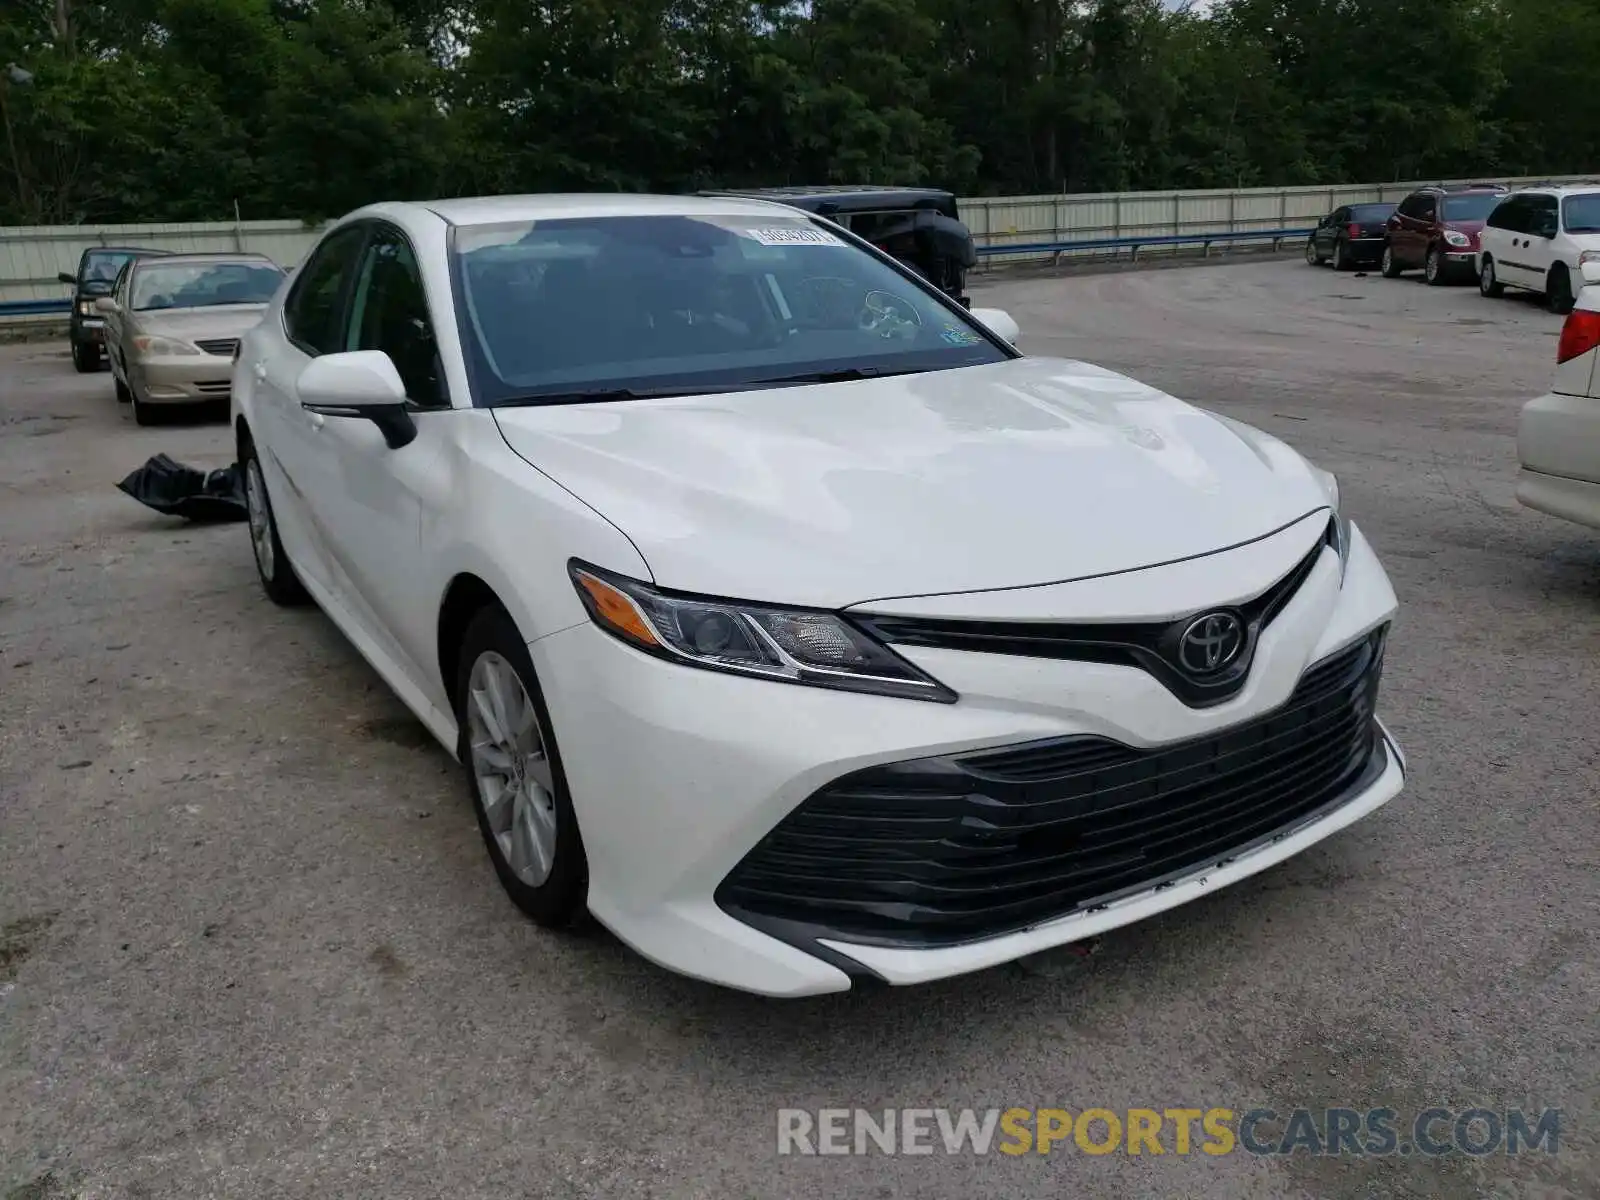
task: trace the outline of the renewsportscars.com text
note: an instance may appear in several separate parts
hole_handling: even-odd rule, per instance
[[[820,1155],[1043,1154],[1058,1153],[1153,1155],[1341,1155],[1355,1156],[1558,1153],[1562,1110],[1427,1109],[1408,1116],[1390,1108],[1298,1108],[1283,1112],[1262,1108],[1067,1109],[1014,1107],[978,1110],[940,1108],[779,1110],[776,1118],[778,1154]]]

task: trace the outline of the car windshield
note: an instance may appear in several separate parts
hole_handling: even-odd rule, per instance
[[[1591,234],[1600,233],[1600,192],[1566,196],[1563,201],[1563,222],[1568,233],[1577,234]]]
[[[132,251],[102,251],[92,251],[85,255],[80,265],[79,288],[84,294],[109,294],[116,278],[123,265],[135,256]]]
[[[1354,206],[1350,209],[1353,221],[1362,222],[1383,221],[1395,211],[1395,204],[1364,204]]]
[[[133,283],[132,307],[136,310],[148,310],[265,303],[271,299],[283,277],[282,270],[262,261],[194,264],[148,265],[138,268]]]
[[[1485,192],[1444,197],[1442,218],[1446,221],[1484,221],[1504,198],[1502,194]]]
[[[451,252],[460,322],[480,405],[618,398],[660,392],[720,391],[834,378],[940,370],[1001,361],[1009,356],[964,314],[886,264],[804,216],[637,216],[589,217],[456,228]]]
[[[86,282],[91,281],[109,284],[113,282],[122,266],[135,255],[130,251],[93,251],[86,255],[82,266],[80,278]]]

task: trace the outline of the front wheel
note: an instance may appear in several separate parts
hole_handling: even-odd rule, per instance
[[[74,368],[79,373],[92,373],[98,371],[100,364],[100,350],[96,345],[75,340],[71,344],[71,352]]]
[[[1558,264],[1551,270],[1547,283],[1546,292],[1548,304],[1551,312],[1562,315],[1570,313],[1575,305],[1575,295],[1572,288],[1570,275],[1565,264]]]
[[[1424,271],[1426,282],[1431,286],[1442,286],[1446,281],[1446,271],[1443,250],[1437,245],[1430,248],[1425,259]]]
[[[587,887],[586,857],[550,720],[523,636],[505,611],[493,604],[481,610],[466,628],[457,669],[456,708],[460,730],[459,757],[464,765],[481,832],[499,881],[513,902],[534,921],[549,928],[569,925],[585,903]]]
[[[1386,278],[1399,278],[1402,273],[1403,269],[1395,255],[1391,245],[1386,244],[1382,253],[1381,268],[1381,274]]]
[[[1501,298],[1505,292],[1505,285],[1498,280],[1493,258],[1485,254],[1480,272],[1479,279],[1480,293],[1487,298]]]
[[[282,546],[259,458],[250,442],[245,449],[245,460],[241,465],[244,475],[246,508],[253,553],[263,590],[274,603],[286,607],[304,604],[309,598]]]
[[[141,426],[150,426],[160,424],[165,415],[158,407],[140,401],[136,390],[130,384],[128,389],[135,422]]]

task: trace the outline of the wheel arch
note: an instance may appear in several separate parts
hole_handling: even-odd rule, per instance
[[[457,700],[456,691],[460,652],[466,631],[475,615],[487,607],[497,607],[511,615],[508,608],[493,587],[480,576],[470,571],[460,571],[453,577],[444,592],[438,613],[436,640],[438,665],[444,693],[454,712]]]

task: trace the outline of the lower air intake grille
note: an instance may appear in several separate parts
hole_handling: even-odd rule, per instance
[[[1385,630],[1310,668],[1284,707],[1211,736],[1145,751],[1098,737],[1072,737],[968,754],[871,767],[834,781],[802,802],[733,869],[717,890],[717,902],[733,916],[791,939],[796,934],[883,945],[938,946],[990,937],[1078,911],[1234,856],[1335,805],[1383,765],[1375,713]]]

